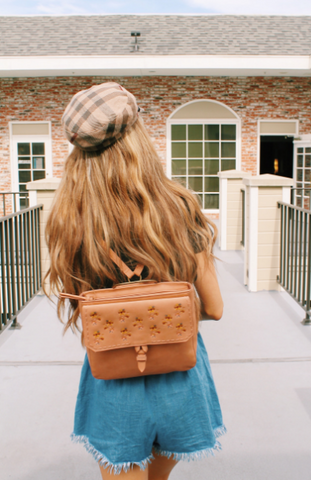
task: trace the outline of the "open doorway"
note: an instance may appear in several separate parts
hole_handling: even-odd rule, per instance
[[[286,177],[293,178],[293,136],[284,136],[260,135],[260,174],[273,174]]]

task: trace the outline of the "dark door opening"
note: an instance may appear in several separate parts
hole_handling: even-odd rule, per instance
[[[293,137],[283,136],[260,136],[260,174],[273,174],[286,177],[293,178]]]

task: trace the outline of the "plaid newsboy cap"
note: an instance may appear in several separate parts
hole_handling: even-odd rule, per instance
[[[117,83],[109,82],[100,85],[96,85],[86,90],[81,91],[74,95],[63,115],[62,120],[66,137],[74,145],[84,150],[90,151],[107,147],[123,136],[126,131],[134,124],[138,116],[138,109],[135,97],[129,92]]]

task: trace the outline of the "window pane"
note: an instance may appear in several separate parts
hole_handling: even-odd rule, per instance
[[[18,168],[19,170],[24,169],[30,169],[31,167],[30,161],[30,157],[19,157],[18,160]]]
[[[26,190],[26,185],[20,184],[19,187],[19,191],[22,192],[28,192],[27,188]]]
[[[186,143],[184,142],[180,142],[178,143],[172,143],[172,157],[175,158],[186,158]]]
[[[18,167],[19,170],[30,170],[31,168],[31,164],[26,162],[20,163],[22,162],[19,162]]]
[[[306,147],[305,149],[305,153],[306,153],[310,154],[311,152],[311,147]]]
[[[205,187],[204,191],[207,192],[219,192],[219,178],[217,177],[205,177]]]
[[[202,157],[203,155],[203,145],[200,141],[200,143],[193,143],[189,142],[188,145],[188,156],[191,158],[195,158]]]
[[[305,170],[305,176],[304,174],[305,180],[305,182],[310,182],[311,179],[310,174],[311,171],[308,169],[309,170]]]
[[[18,143],[17,148],[18,146],[18,155],[30,155],[30,144],[28,143]]]
[[[311,167],[311,155],[305,155],[305,166],[307,167]]]
[[[189,125],[188,128],[188,140],[203,140],[203,125]]]
[[[24,170],[26,171],[19,171],[19,182],[22,183],[26,183],[31,181],[31,173],[32,172]]]
[[[219,143],[215,143],[207,142],[205,144],[205,157],[219,157]]]
[[[219,207],[219,195],[217,194],[214,194],[210,195],[204,195],[204,208],[207,209],[218,209]]]
[[[203,178],[201,177],[189,177],[188,180],[188,187],[193,190],[197,192],[202,192],[203,188]]]
[[[221,146],[221,154],[222,158],[227,157],[235,157],[235,141],[234,143],[229,142],[231,143],[222,143]]]
[[[303,153],[303,149],[304,148],[300,147],[297,149],[298,153]]]
[[[196,194],[196,196],[198,200],[198,202],[201,208],[203,208],[203,195],[201,194]]]
[[[32,154],[35,155],[43,155],[45,154],[44,149],[44,143],[32,143]]]
[[[203,160],[188,160],[188,174],[191,175],[202,175],[203,173]]]
[[[205,125],[205,139],[208,140],[219,140],[219,125]]]
[[[303,167],[303,155],[298,155],[297,158],[297,166],[301,168]]]
[[[184,187],[188,186],[186,184],[186,177],[173,177],[172,179],[178,182],[184,186]]]
[[[28,205],[27,198],[23,197],[20,197],[20,207],[23,208],[27,208]]]
[[[235,160],[221,160],[221,171],[230,170],[234,170],[235,168]]]
[[[175,175],[185,175],[186,173],[186,160],[172,160],[172,174]]]
[[[37,180],[45,178],[45,171],[34,171],[33,174],[33,180]]]
[[[219,160],[205,160],[205,175],[209,174],[214,175],[218,174],[219,170],[220,172],[219,164]]]
[[[45,158],[43,157],[33,157],[33,169],[44,169],[45,167]]]
[[[298,207],[302,207],[302,198],[300,197],[298,198],[296,198],[296,204]]]
[[[303,178],[302,177],[302,171],[301,169],[297,169],[297,181],[298,181],[302,182]]]
[[[186,140],[186,125],[172,125],[171,131],[172,135],[172,140]]]
[[[236,138],[236,126],[234,125],[222,125],[221,128],[221,139],[224,140],[235,140]]]

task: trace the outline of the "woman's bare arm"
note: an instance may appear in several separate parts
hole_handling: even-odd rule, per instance
[[[222,317],[223,309],[223,302],[219,287],[219,286],[213,261],[207,257],[205,252],[197,254],[198,263],[197,278],[195,282],[195,286],[201,301],[201,307],[202,313],[205,313],[210,319],[218,320]]]

